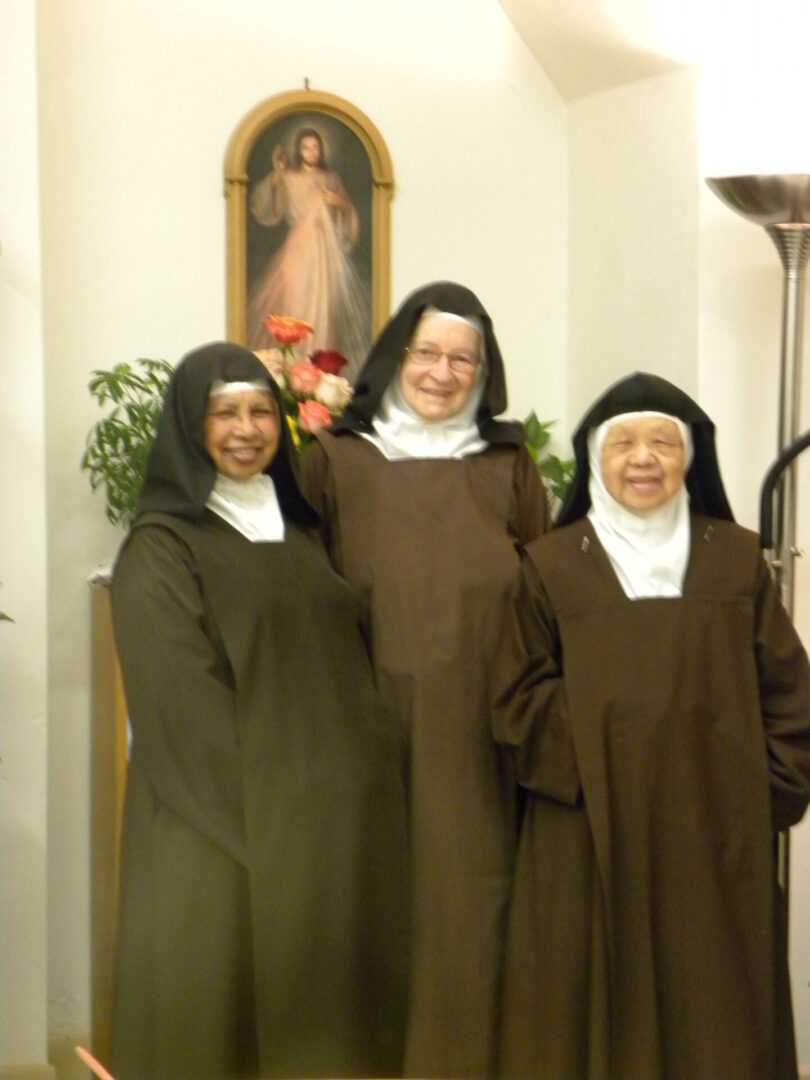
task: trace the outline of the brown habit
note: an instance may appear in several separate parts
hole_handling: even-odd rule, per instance
[[[406,1048],[406,1074],[424,1077],[483,1077],[493,1070],[505,924],[517,838],[517,794],[508,760],[491,739],[488,678],[509,589],[519,562],[515,546],[536,536],[546,528],[546,502],[537,468],[524,447],[498,446],[462,459],[388,461],[370,442],[355,434],[322,434],[303,456],[303,489],[325,521],[327,546],[336,569],[371,600],[373,656],[378,686],[402,733],[408,771],[413,887],[413,948],[410,1015]]]
[[[116,634],[134,735],[124,823],[122,893],[112,1065],[118,1078],[304,1077],[397,1075],[401,1066],[407,958],[405,811],[396,740],[381,713],[359,624],[363,614],[355,596],[329,565],[318,539],[288,520],[284,542],[252,543],[209,510],[198,523],[167,514],[143,514],[137,521],[116,566],[112,589]]]
[[[494,717],[496,737],[512,748],[520,784],[529,793],[519,851],[509,934],[501,1074],[505,1076],[601,1080],[758,1080],[796,1075],[781,905],[774,874],[773,828],[785,828],[801,819],[810,794],[810,669],[798,638],[775,594],[754,535],[732,523],[693,516],[691,551],[682,598],[628,600],[586,518],[528,545],[519,593],[501,650]]]

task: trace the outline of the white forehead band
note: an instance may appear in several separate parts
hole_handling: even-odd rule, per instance
[[[694,454],[694,446],[690,426],[677,417],[666,413],[650,410],[643,410],[619,414],[608,419],[589,432],[588,442],[589,450],[596,461],[601,462],[601,455],[606,437],[610,429],[615,425],[640,418],[660,418],[674,423],[678,429],[683,443],[685,460],[685,468],[689,470]]]
[[[217,378],[211,385],[209,391],[209,397],[213,397],[225,394],[239,393],[249,391],[258,391],[272,393],[267,381],[263,380],[243,381],[225,381]]]
[[[432,306],[427,306],[422,313],[421,318],[437,316],[450,321],[454,321],[468,326],[476,331],[479,336],[479,345],[480,355],[482,359],[486,360],[485,349],[485,343],[483,323],[481,319],[474,315],[465,316],[450,312],[446,312]]]

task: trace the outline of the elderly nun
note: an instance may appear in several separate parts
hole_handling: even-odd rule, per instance
[[[784,907],[775,873],[774,834],[799,822],[810,798],[810,669],[805,651],[775,592],[755,534],[734,524],[718,468],[711,420],[685,393],[656,375],[637,373],[613,385],[587,413],[573,438],[578,471],[553,532],[527,546],[494,677],[494,734],[511,753],[526,802],[511,910],[500,1074],[506,1077],[599,1078],[603,1080],[753,1080],[797,1076],[785,946]]]
[[[359,376],[353,404],[332,432],[322,433],[303,457],[305,491],[320,513],[333,565],[370,600],[374,665],[380,690],[401,733],[407,770],[412,864],[413,940],[410,1005],[405,1064],[406,1075],[422,1077],[484,1077],[494,1068],[506,919],[518,828],[518,797],[507,754],[492,741],[489,696],[491,666],[510,585],[518,565],[517,547],[546,530],[547,504],[539,472],[526,447],[522,424],[497,418],[506,408],[505,368],[489,315],[472,291],[452,282],[437,282],[412,292],[382,331]]]

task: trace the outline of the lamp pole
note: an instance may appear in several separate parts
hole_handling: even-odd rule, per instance
[[[777,452],[781,455],[797,440],[801,380],[804,273],[810,251],[810,174],[767,174],[707,178],[708,186],[726,205],[749,221],[763,226],[775,244],[783,267],[783,292]],[[795,541],[797,484],[795,458],[790,458],[778,482],[776,493],[773,548],[769,557],[771,572],[788,615],[793,618],[795,586],[794,561],[799,554]],[[789,894],[789,832],[778,834],[778,875],[787,912]]]

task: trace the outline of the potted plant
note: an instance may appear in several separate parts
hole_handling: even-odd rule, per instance
[[[101,406],[111,404],[112,408],[89,432],[85,449],[80,467],[88,473],[92,490],[103,487],[106,495],[106,516],[110,522],[128,527],[133,518],[148,455],[154,439],[165,390],[173,369],[166,360],[140,358],[133,364],[121,362],[109,370],[95,370],[88,385],[91,394]]]

